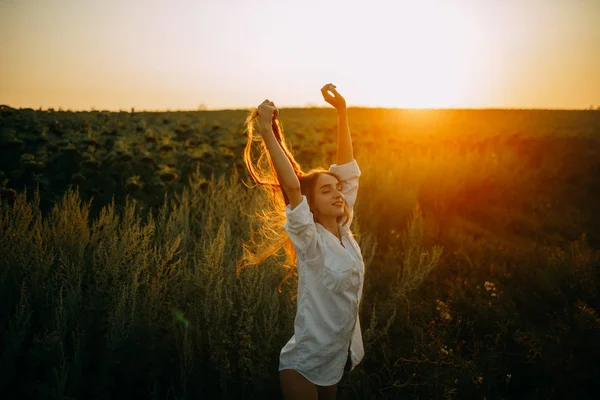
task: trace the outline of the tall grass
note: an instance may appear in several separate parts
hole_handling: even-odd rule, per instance
[[[137,202],[128,199],[120,212],[111,203],[93,221],[88,214],[90,203],[82,203],[77,193],[69,190],[46,218],[40,214],[38,192],[30,200],[21,192],[11,204],[0,197],[0,327],[4,334],[0,342],[0,392],[3,398],[257,398],[279,397],[278,357],[281,348],[292,334],[296,303],[290,300],[296,281],[276,292],[284,273],[272,258],[235,276],[235,263],[241,253],[241,240],[251,229],[247,215],[265,198],[241,184],[243,178],[235,168],[228,178],[212,178],[206,190],[200,187],[201,176],[197,171],[181,194],[169,200],[156,212],[141,216]],[[478,150],[459,157],[449,152],[396,153],[393,164],[378,164],[375,154],[357,154],[363,173],[353,226],[366,266],[366,282],[360,311],[366,354],[362,363],[339,383],[341,398],[544,398],[578,393],[578,399],[592,395],[597,387],[600,322],[598,315],[598,252],[588,245],[585,234],[565,246],[528,240],[517,234],[535,228],[535,223],[525,218],[519,231],[511,223],[527,215],[518,212],[526,201],[510,194],[510,189],[526,191],[535,173],[525,169],[518,175],[501,172],[522,167],[517,157]],[[516,199],[515,207],[506,209],[507,199]]]

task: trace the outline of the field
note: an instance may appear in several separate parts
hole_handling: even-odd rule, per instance
[[[243,126],[247,111],[131,112],[31,110],[0,106],[0,358],[0,398],[105,399],[279,398],[278,351],[293,333],[295,281],[276,292],[285,273],[272,258],[235,276],[235,264],[252,227],[250,215],[267,198],[253,188],[241,155],[247,141]],[[365,259],[366,279],[360,314],[366,355],[361,364],[338,384],[340,399],[535,399],[596,398],[600,388],[600,211],[600,110],[402,110],[349,108],[348,114],[355,155],[362,172],[352,228]],[[337,132],[335,109],[281,109],[279,114],[287,140],[304,170],[335,163]]]

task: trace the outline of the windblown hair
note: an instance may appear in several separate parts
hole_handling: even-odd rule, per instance
[[[283,188],[280,183],[266,144],[260,135],[253,136],[255,122],[258,118],[258,110],[254,109],[249,112],[245,122],[248,140],[243,154],[243,158],[251,177],[255,183],[267,192],[270,202],[257,210],[254,216],[259,226],[257,233],[251,224],[250,230],[251,236],[250,241],[242,244],[243,250],[243,256],[238,261],[236,270],[237,276],[245,268],[262,263],[267,258],[278,253],[280,249],[284,248],[285,260],[278,264],[287,270],[287,274],[277,287],[280,294],[282,284],[295,275],[297,275],[296,256],[294,245],[284,228],[286,220],[285,208],[290,202]],[[317,180],[320,174],[329,174],[341,181],[338,175],[320,167],[304,172],[288,148],[284,135],[283,126],[277,117],[272,119],[272,130],[277,141],[290,162],[300,182],[301,194],[305,195],[309,206],[314,216],[314,191]],[[257,140],[260,144],[260,155],[254,166],[251,155],[252,144]],[[344,215],[337,218],[338,223],[343,220],[346,225],[350,219],[350,211],[344,199]],[[268,167],[261,167],[261,162],[266,156],[268,163]]]

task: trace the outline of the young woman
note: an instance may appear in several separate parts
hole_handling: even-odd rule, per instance
[[[350,230],[361,171],[354,157],[348,123],[345,99],[337,92],[334,85],[328,84],[321,89],[324,99],[337,109],[338,139],[336,164],[330,165],[329,170],[315,168],[305,174],[287,148],[281,124],[277,119],[278,111],[273,102],[267,99],[249,116],[248,123],[249,140],[244,156],[248,169],[256,182],[272,190],[275,209],[274,218],[265,220],[265,224],[277,220],[277,198],[283,197],[286,213],[279,212],[279,216],[284,216],[283,231],[278,238],[269,238],[270,244],[263,253],[246,255],[244,267],[259,263],[283,246],[288,256],[294,255],[298,279],[297,308],[293,335],[281,350],[279,366],[281,389],[285,399],[336,399],[337,384],[342,378],[344,370],[352,370],[363,358],[364,352],[358,313],[363,288],[364,264],[360,249]],[[259,177],[250,160],[250,147],[252,140],[252,122],[259,119],[259,131],[268,154],[273,180]],[[296,271],[293,267],[289,267],[288,277]]]

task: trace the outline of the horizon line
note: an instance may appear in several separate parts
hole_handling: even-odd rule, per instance
[[[4,104],[0,104],[0,109],[10,108],[16,110],[29,110],[45,112],[98,112],[131,113],[158,112],[162,113],[167,112],[201,112],[224,111],[249,111],[258,107],[209,108],[205,107],[190,108],[186,109],[182,108],[174,109],[169,108],[161,109],[138,109],[134,106],[128,109],[122,108],[103,108],[101,109],[93,107],[85,109],[78,109],[58,107],[41,107],[36,108],[30,107],[14,107]],[[463,110],[481,111],[485,110],[489,111],[493,110],[506,111],[600,111],[600,105],[586,108],[565,108],[531,107],[428,107],[399,107],[367,106],[358,105],[356,106],[347,106],[346,109],[394,110],[452,110],[456,111]],[[293,109],[326,109],[335,110],[330,106],[290,106],[288,107],[278,107],[278,110]]]

